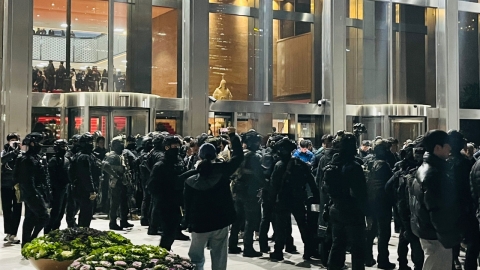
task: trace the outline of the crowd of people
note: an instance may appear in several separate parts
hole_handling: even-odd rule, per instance
[[[160,246],[170,251],[175,240],[190,241],[184,230],[191,233],[189,256],[199,270],[204,270],[204,248],[210,249],[212,269],[227,269],[228,254],[241,254],[245,257],[261,257],[265,252],[273,261],[284,261],[284,252],[297,253],[292,234],[292,215],[303,239],[303,260],[319,259],[323,265],[333,270],[346,269],[345,260],[347,251],[352,255],[352,269],[357,270],[376,265],[380,269],[395,269],[397,265],[389,260],[389,247],[392,219],[399,234],[398,253],[399,270],[410,269],[407,255],[410,246],[412,262],[415,270],[463,269],[458,258],[461,248],[466,249],[465,270],[476,269],[480,248],[480,230],[477,216],[480,200],[480,161],[475,162],[474,145],[468,144],[461,132],[433,130],[400,147],[397,139],[377,137],[372,141],[359,142],[361,132],[342,131],[322,137],[322,145],[317,151],[309,140],[303,140],[298,143],[282,135],[273,133],[264,138],[254,130],[238,135],[235,128],[228,128],[228,134],[214,137],[205,133],[196,137],[173,135],[163,132],[152,132],[144,136],[114,137],[107,152],[105,138],[99,133],[74,135],[69,141],[61,139],[54,142],[55,155],[48,160],[41,153],[43,134],[35,132],[27,135],[22,141],[17,133],[9,134],[1,156],[2,168],[2,183],[1,192],[6,242],[20,244],[17,234],[23,202],[25,211],[21,244],[25,245],[40,233],[58,229],[65,215],[68,227],[90,227],[94,212],[108,213],[110,230],[127,230],[134,226],[127,220],[139,218],[141,226],[148,226],[148,235],[161,235]],[[269,246],[269,232],[272,224],[274,249]],[[373,249],[375,237],[377,241],[378,256],[374,258]],[[254,240],[258,240],[260,249],[254,249]],[[243,250],[239,245],[239,238],[243,238]]]
[[[32,68],[32,80],[33,92],[45,92],[49,93],[62,92],[100,92],[107,91],[108,81],[108,72],[105,68],[102,72],[95,66],[91,67],[87,67],[87,69],[78,71],[73,68],[68,72],[65,67],[62,60],[57,69],[51,59],[48,65],[41,70],[37,67]],[[120,71],[113,75],[115,90],[120,92],[125,91],[126,83],[126,79],[125,75]]]

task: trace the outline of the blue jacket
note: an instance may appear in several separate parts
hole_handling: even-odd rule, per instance
[[[300,149],[297,149],[293,155],[293,157],[299,158],[301,160],[306,163],[310,163],[313,162],[315,156],[311,151],[307,150],[307,152],[303,153],[302,153]]]

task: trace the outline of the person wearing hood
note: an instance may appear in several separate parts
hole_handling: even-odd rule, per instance
[[[26,136],[22,143],[27,146],[27,152],[18,158],[14,171],[13,178],[18,184],[18,189],[20,192],[20,199],[25,203],[25,218],[23,223],[22,242],[22,247],[37,237],[49,220],[49,215],[47,209],[47,204],[49,200],[50,192],[49,181],[43,158],[40,154],[43,139],[43,135],[37,132],[33,132]]]
[[[240,139],[233,127],[228,129],[233,151],[231,159],[224,162],[218,161],[215,147],[208,143],[201,146],[199,153],[199,157],[201,161],[197,167],[196,174],[188,178],[185,183],[184,193],[186,213],[185,217],[187,226],[192,235],[192,240],[189,252],[189,256],[193,264],[195,264],[197,270],[204,270],[203,266],[205,261],[204,252],[205,246],[209,243],[212,265],[212,269],[219,270],[223,270],[227,269],[228,246],[228,238],[229,226],[235,221],[236,216],[233,199],[230,189],[230,177],[238,168],[243,161],[244,156]]]
[[[4,217],[4,231],[6,235],[4,241],[17,244],[20,242],[16,237],[21,218],[22,207],[22,203],[19,203],[15,195],[15,181],[13,177],[13,172],[15,168],[15,164],[18,157],[21,153],[20,146],[20,136],[16,133],[9,133],[6,138],[8,143],[4,145],[4,149],[1,153],[1,197],[2,209]]]

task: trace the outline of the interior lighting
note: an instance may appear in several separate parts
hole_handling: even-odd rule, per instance
[[[156,35],[162,36],[166,36],[168,34],[164,33],[159,33]]]
[[[121,28],[115,28],[114,31],[117,32],[122,32],[125,30]]]
[[[123,60],[120,62],[124,63],[127,63],[127,60]]]
[[[53,2],[51,5],[52,7],[56,5],[54,4]]]
[[[62,22],[61,27],[65,28],[69,26],[65,23],[63,23]]]
[[[38,15],[37,13],[37,17],[40,17],[39,13]]]

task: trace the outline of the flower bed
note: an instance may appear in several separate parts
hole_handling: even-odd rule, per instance
[[[78,259],[70,265],[69,270],[140,270],[151,270],[155,269],[172,270],[189,270],[194,269],[194,267],[189,260],[168,252],[165,249],[158,247],[146,245],[137,246],[133,245],[126,245],[99,249],[94,251],[88,255]]]
[[[49,259],[57,261],[63,261],[74,260],[89,254],[94,250],[105,247],[110,247],[122,245],[131,245],[131,241],[128,239],[116,233],[109,231],[101,231],[89,228],[71,228],[63,230],[55,230],[44,236],[36,238],[32,242],[25,245],[22,249],[22,256],[28,259],[32,258],[36,260],[41,259]]]

